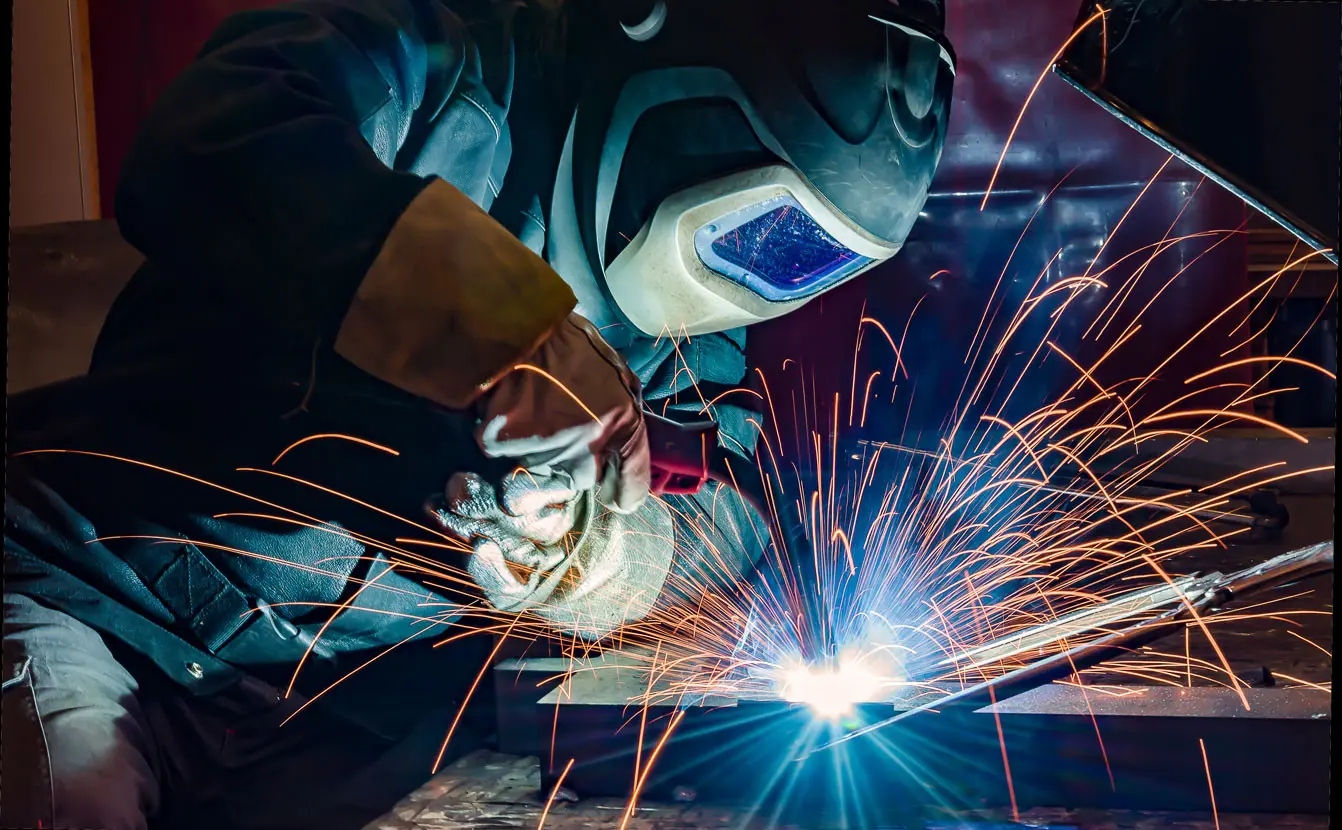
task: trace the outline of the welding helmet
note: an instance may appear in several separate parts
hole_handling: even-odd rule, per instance
[[[649,336],[718,332],[780,316],[897,254],[924,203],[945,137],[955,71],[954,53],[943,32],[941,0],[593,0],[575,4],[570,47],[587,63],[566,142],[557,186],[569,197],[585,264],[622,321]]]

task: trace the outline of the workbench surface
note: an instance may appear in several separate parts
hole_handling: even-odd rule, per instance
[[[502,830],[539,827],[546,797],[541,792],[538,760],[479,751],[460,760],[401,802],[392,812],[364,830]],[[624,825],[625,803],[618,800],[595,799],[576,803],[556,802],[545,817],[544,830],[698,830],[702,828],[727,828],[753,830],[770,826],[765,820],[751,820],[744,812],[722,807],[658,803],[640,807]],[[1153,813],[1035,809],[1021,813],[1021,822],[1030,826],[1084,830],[1152,830],[1170,828],[1195,830],[1324,830],[1330,826],[1328,816],[1268,816]],[[928,817],[929,830],[996,830],[1010,818],[997,811]]]

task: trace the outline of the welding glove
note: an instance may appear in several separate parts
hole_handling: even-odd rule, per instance
[[[480,421],[476,438],[487,457],[515,461],[517,466],[542,479],[561,474],[576,493],[595,489],[600,504],[621,514],[636,511],[648,495],[650,466],[647,437],[641,414],[641,387],[637,378],[587,319],[572,313],[541,345],[529,359],[500,378],[476,405]]]
[[[765,520],[732,488],[711,480],[697,494],[665,496],[664,500],[678,520],[676,524],[677,541],[674,560],[659,603],[662,607],[693,605],[706,593],[737,593],[741,582],[751,578],[770,538],[770,530]]]
[[[671,567],[674,533],[669,512],[659,500],[648,500],[635,512],[622,513],[602,508],[591,488],[579,488],[570,473],[560,470],[544,477],[522,472],[507,477],[496,487],[474,473],[458,473],[449,481],[443,498],[430,502],[429,512],[446,530],[472,546],[466,569],[494,609],[511,613],[532,612],[562,630],[594,640],[626,623],[643,617],[652,609]]]

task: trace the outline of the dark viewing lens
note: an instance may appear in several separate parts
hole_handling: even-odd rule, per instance
[[[844,248],[792,201],[787,202],[722,234],[712,241],[711,250],[716,256],[780,289],[797,289],[824,280],[847,266],[866,263],[871,260]]]

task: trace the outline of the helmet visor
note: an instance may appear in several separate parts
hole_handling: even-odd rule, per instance
[[[850,277],[878,261],[849,249],[824,230],[792,195],[779,195],[732,211],[700,226],[694,234],[694,246],[699,259],[708,269],[747,288],[767,300],[780,302],[808,297]]]

